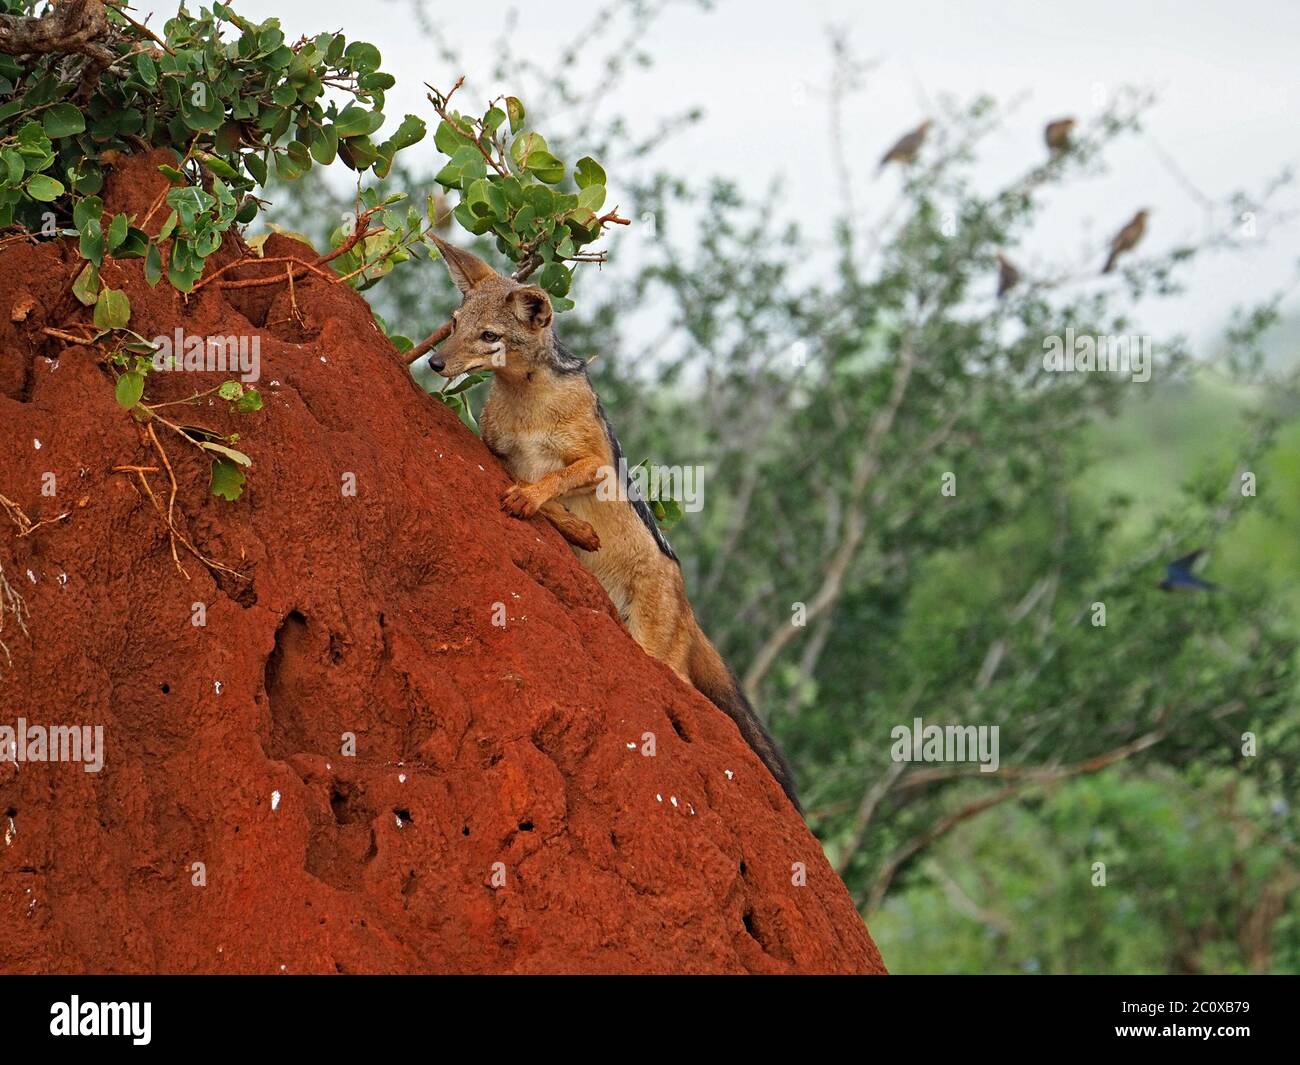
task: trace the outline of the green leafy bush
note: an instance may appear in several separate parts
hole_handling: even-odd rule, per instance
[[[424,122],[409,114],[390,137],[378,142],[374,136],[384,123],[384,95],[395,79],[380,70],[380,52],[372,45],[329,33],[289,44],[277,18],[254,24],[221,3],[194,15],[183,9],[166,23],[161,39],[107,8],[112,31],[104,43],[116,57],[81,105],[72,101],[82,86],[66,73],[63,53],[41,56],[34,62],[0,55],[0,94],[9,98],[0,111],[0,223],[50,233],[51,224],[79,237],[81,252],[97,269],[105,257],[146,257],[151,284],[164,276],[180,291],[190,291],[229,228],[252,221],[260,207],[254,194],[272,171],[289,180],[337,158],[353,170],[386,175],[397,152],[424,137]],[[179,157],[177,165],[160,167],[174,186],[157,209],[167,211],[160,231],[151,238],[142,228],[149,220],[116,216],[104,227],[98,194],[111,152],[133,152],[145,148],[172,148]],[[0,13],[33,16],[34,0],[0,0]],[[172,241],[165,263],[162,245]]]

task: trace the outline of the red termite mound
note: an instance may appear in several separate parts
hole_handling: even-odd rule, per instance
[[[42,526],[24,537],[0,515],[0,566],[31,612],[24,637],[11,612],[0,635],[0,726],[103,725],[103,770],[69,762],[7,761],[0,765],[0,972],[883,972],[879,952],[815,840],[726,716],[633,644],[602,591],[549,526],[503,516],[496,501],[509,480],[477,438],[415,386],[359,295],[315,278],[248,289],[208,284],[189,298],[145,284],[140,260],[106,264],[104,281],[130,295],[133,328],[144,335],[247,336],[260,340],[262,412],[233,416],[222,401],[169,409],[185,422],[238,432],[254,463],[243,498],[233,503],[210,496],[206,458],[169,431],[160,435],[177,476],[176,524],[201,552],[250,578],[215,574],[180,547],[188,580],[177,571],[163,519],[129,466],[142,466],[161,508],[169,506],[168,475],[144,430],[116,404],[103,352],[49,335],[89,319],[70,291],[81,262],[69,246],[45,241],[0,249],[0,491]],[[108,207],[144,218],[161,188],[155,158],[128,159],[103,192]],[[151,401],[185,398],[229,375],[153,374]],[[264,254],[311,258],[308,247],[276,235]],[[221,276],[231,280],[283,272],[284,266],[242,265]],[[235,261],[243,246],[230,239],[210,269]]]

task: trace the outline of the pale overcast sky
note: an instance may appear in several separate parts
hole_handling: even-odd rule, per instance
[[[654,120],[698,102],[707,111],[704,121],[666,146],[658,161],[689,175],[726,174],[757,195],[777,174],[785,176],[790,201],[827,205],[837,194],[829,163],[826,101],[819,91],[829,81],[827,26],[845,27],[861,56],[880,61],[847,111],[846,138],[851,158],[865,176],[854,196],[870,217],[892,200],[897,177],[869,178],[883,149],[927,111],[926,101],[948,92],[963,100],[985,91],[1003,100],[1030,94],[1007,127],[986,142],[981,173],[991,181],[1014,172],[1042,152],[1041,129],[1044,119],[1091,111],[1096,86],[1140,85],[1161,97],[1146,121],[1146,136],[1126,142],[1110,156],[1111,170],[1058,200],[1023,254],[1028,260],[1109,236],[1140,206],[1154,206],[1147,246],[1155,249],[1201,233],[1205,216],[1194,195],[1161,160],[1164,151],[1198,190],[1217,200],[1240,186],[1255,190],[1284,166],[1300,161],[1300,0],[937,0],[873,3],[856,0],[720,0],[711,12],[686,3],[668,9],[645,41],[657,64],[623,84],[615,109],[652,127]],[[277,15],[289,36],[338,29],[377,45],[398,82],[385,110],[396,119],[406,110],[430,118],[422,82],[447,86],[463,72],[485,87],[501,22],[512,6],[519,8],[518,38],[538,61],[557,56],[573,31],[605,5],[597,0],[559,0],[549,3],[429,3],[428,11],[463,55],[465,70],[445,70],[401,0],[234,0],[238,12],[256,19]],[[1170,308],[1149,311],[1147,325],[1156,330],[1184,330],[1197,337],[1220,324],[1231,306],[1263,295],[1290,281],[1300,250],[1300,221],[1286,225],[1264,218],[1259,227],[1268,241],[1246,257],[1222,258],[1198,266],[1192,293]],[[167,14],[167,4],[141,0],[140,10],[156,9],[155,25]],[[1280,205],[1297,210],[1300,193],[1286,190]],[[617,234],[614,246],[638,240],[634,230]]]

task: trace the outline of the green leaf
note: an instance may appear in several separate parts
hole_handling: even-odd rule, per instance
[[[201,106],[194,103],[191,89],[187,87],[182,91],[180,105],[181,117],[185,126],[196,132],[210,132],[217,129],[225,120],[225,109],[214,87],[206,86],[205,103]]]
[[[88,196],[77,201],[73,213],[74,227],[83,232],[88,222],[92,221],[99,222],[103,210],[102,202],[98,196]]]
[[[84,132],[86,127],[84,115],[80,109],[69,103],[60,103],[52,106],[43,113],[43,126],[47,135],[51,138],[63,138]]]
[[[450,163],[447,164],[438,171],[434,178],[436,182],[446,188],[457,188],[460,186],[462,177],[460,168]]]
[[[310,145],[310,151],[313,158],[322,165],[332,164],[338,153],[339,137],[336,128],[330,124],[316,130]]]
[[[512,134],[517,133],[524,123],[525,117],[525,109],[523,104],[517,97],[509,96],[505,99]]]
[[[574,170],[575,181],[580,189],[584,189],[595,184],[603,186],[607,184],[606,174],[602,167],[591,157],[584,157],[578,160]]]
[[[241,397],[236,405],[236,409],[241,413],[251,413],[262,409],[263,405],[263,400],[259,391],[255,389],[248,389]]]
[[[130,227],[124,240],[115,253],[116,258],[137,258],[142,257],[146,254],[149,244],[149,237],[144,231],[134,227]]]
[[[350,168],[359,172],[364,170],[373,164],[379,157],[379,153],[368,136],[358,136],[341,141],[339,147],[339,158]]]
[[[261,155],[254,153],[243,156],[243,163],[258,185],[265,186],[268,175],[266,162]],[[333,141],[337,146],[337,134]]]
[[[339,138],[344,139],[352,137],[367,136],[383,125],[384,117],[381,111],[370,111],[356,104],[349,104],[338,117],[335,126]]]
[[[145,384],[144,375],[136,371],[130,371],[119,377],[116,384],[115,393],[118,404],[128,411],[134,408],[142,398]]]
[[[594,212],[587,208],[580,207],[566,216],[565,221],[570,231],[584,243],[596,239],[599,232],[599,222]]]
[[[162,276],[162,262],[160,249],[157,244],[149,243],[144,269],[145,278],[150,287],[156,286]]]
[[[364,42],[352,42],[344,52],[344,56],[349,62],[353,70],[363,74],[369,74],[377,71],[382,62],[381,54],[375,46]]]
[[[471,211],[477,218],[504,219],[507,212],[507,205],[504,193],[497,185],[487,179],[480,179],[472,184],[466,195],[466,201]]]
[[[683,518],[683,510],[681,505],[678,501],[671,499],[657,500],[652,504],[657,522],[665,529],[670,528]]]
[[[210,489],[213,495],[233,502],[241,496],[246,477],[235,463],[224,459],[217,459],[212,463]]]
[[[527,158],[526,169],[535,175],[539,180],[549,184],[557,184],[563,180],[565,170],[564,163],[545,150],[532,152]]]
[[[474,214],[467,202],[461,202],[453,211],[453,216],[459,224],[471,233],[477,235],[487,232],[491,227],[491,219],[480,217]]]
[[[124,328],[130,320],[130,302],[124,291],[105,288],[100,293],[94,310],[94,325],[100,329],[113,329]]]
[[[174,188],[166,193],[166,203],[177,212],[181,225],[193,234],[199,216],[210,210],[216,203],[215,197],[197,186],[186,186],[182,188]]]
[[[579,206],[593,212],[598,211],[604,203],[606,196],[606,187],[602,184],[593,184],[582,189],[577,197]]]
[[[110,252],[115,251],[126,239],[129,227],[128,217],[123,213],[118,213],[113,218],[107,234],[107,247]]]
[[[211,172],[219,177],[229,180],[238,180],[241,176],[237,170],[219,156],[205,151],[196,151],[194,154]]]
[[[457,151],[448,166],[458,169],[460,187],[465,188],[486,175],[486,162],[478,149],[472,146],[465,146]]]
[[[511,155],[516,164],[522,168],[526,167],[528,161],[535,152],[547,153],[547,143],[541,135],[535,132],[528,132],[516,136],[511,146]]]
[[[435,132],[435,147],[445,155],[452,156],[461,148],[470,144],[469,139],[464,136],[447,120],[442,120]]]
[[[51,202],[64,193],[65,188],[61,182],[44,174],[37,173],[32,175],[27,181],[26,188],[28,195],[34,200],[41,202]]]
[[[97,217],[88,219],[82,226],[80,232],[79,249],[81,256],[98,266],[102,264],[104,249],[103,233],[100,221]]]
[[[22,182],[25,171],[25,165],[22,155],[14,149],[7,148],[0,152],[0,157],[8,171],[8,183],[14,186]]]
[[[545,265],[539,275],[539,284],[549,293],[554,296],[566,296],[571,286],[571,273],[562,263],[552,262]]]
[[[425,122],[417,116],[408,114],[403,119],[397,130],[386,140],[385,145],[394,153],[417,143],[425,137],[427,130]]]
[[[468,374],[458,383],[446,390],[438,393],[440,398],[452,397],[466,391],[485,380],[491,375],[481,372]]]
[[[73,286],[73,294],[83,305],[94,306],[97,300],[100,284],[98,267],[92,262],[88,262],[78,276]]]
[[[157,67],[148,53],[142,52],[137,54],[135,63],[137,73],[142,83],[151,88],[157,83]]]
[[[83,195],[92,195],[98,192],[102,186],[104,177],[103,170],[94,160],[87,158],[82,158],[74,161],[68,169],[67,174],[69,185],[73,193]]]
[[[231,380],[223,383],[219,388],[218,395],[223,399],[229,401],[234,401],[239,399],[243,394],[243,389],[242,384],[238,381]]]

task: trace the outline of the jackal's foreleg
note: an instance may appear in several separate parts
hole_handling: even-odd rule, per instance
[[[533,484],[516,484],[507,489],[501,500],[502,509],[516,517],[525,518],[533,516],[548,502],[559,496],[593,486],[601,479],[602,462],[598,457],[582,458],[561,469],[546,475]]]

